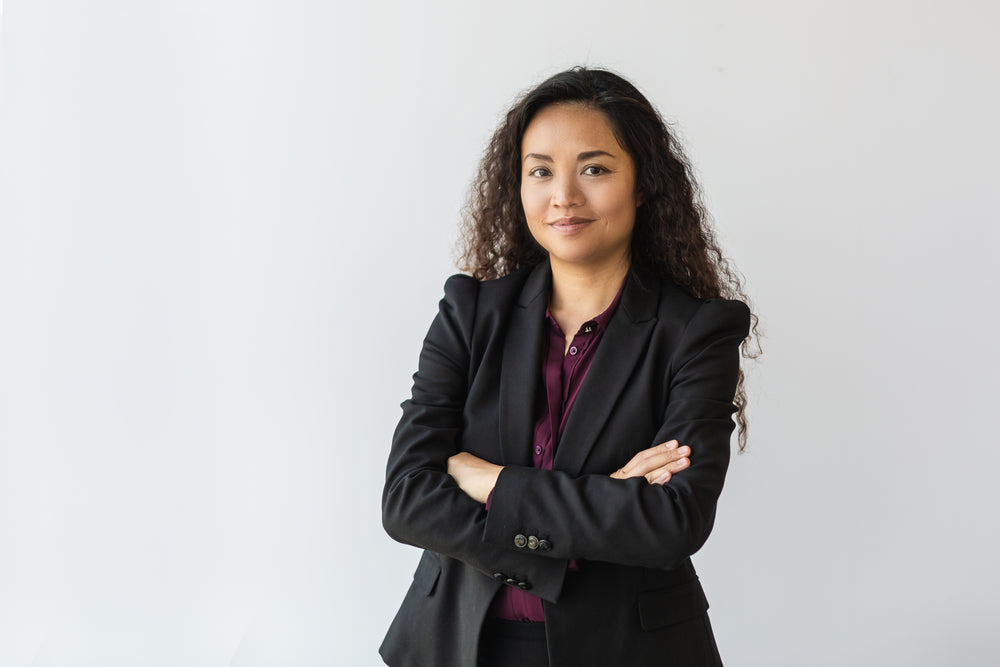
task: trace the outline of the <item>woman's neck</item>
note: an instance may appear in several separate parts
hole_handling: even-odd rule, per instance
[[[606,310],[616,296],[629,270],[629,259],[624,257],[623,261],[597,268],[552,263],[552,293],[550,301],[550,311],[569,341],[583,323]]]

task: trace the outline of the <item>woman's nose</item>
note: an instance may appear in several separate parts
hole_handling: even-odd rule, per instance
[[[552,205],[561,208],[568,208],[582,205],[584,201],[583,193],[575,179],[570,177],[554,178],[551,201]]]

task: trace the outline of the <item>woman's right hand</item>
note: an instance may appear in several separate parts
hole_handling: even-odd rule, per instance
[[[678,441],[672,440],[639,452],[624,466],[610,476],[616,479],[624,479],[642,476],[651,484],[663,484],[670,480],[671,476],[689,466],[690,447],[679,445]]]

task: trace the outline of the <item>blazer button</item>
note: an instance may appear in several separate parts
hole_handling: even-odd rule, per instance
[[[505,583],[513,586],[514,585],[518,585],[518,581],[512,578],[506,578]]]
[[[520,582],[516,585],[522,590],[528,591],[531,587],[531,584],[527,582]]]
[[[501,572],[496,572],[492,575],[495,580],[503,582],[506,578],[505,574]]]
[[[527,547],[532,550],[538,549],[539,545],[539,541],[537,537],[532,535],[528,537],[527,542]]]
[[[514,543],[517,548],[524,548],[528,541],[524,534],[517,534],[514,538]]]
[[[542,551],[547,551],[551,550],[552,546],[551,542],[545,539],[541,539],[538,544],[538,548]]]

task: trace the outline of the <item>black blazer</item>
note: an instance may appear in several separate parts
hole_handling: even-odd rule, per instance
[[[708,538],[729,460],[740,343],[749,332],[749,309],[741,301],[692,298],[670,282],[642,287],[630,276],[570,414],[550,471],[532,468],[530,452],[537,394],[541,384],[543,325],[551,276],[547,262],[483,283],[461,274],[448,279],[438,314],[425,338],[412,391],[393,439],[382,502],[383,525],[392,538],[424,549],[412,583],[379,651],[391,667],[474,667],[480,630],[490,603],[501,586],[515,585],[543,598],[551,667],[599,665],[721,665],[706,611],[708,604],[689,558]],[[619,481],[608,476],[641,450],[674,438],[691,448],[691,465],[664,485],[649,485],[643,477]],[[494,489],[490,510],[467,496],[446,472],[446,458],[462,450],[504,466]],[[567,572],[568,560],[576,558],[580,571]]]

